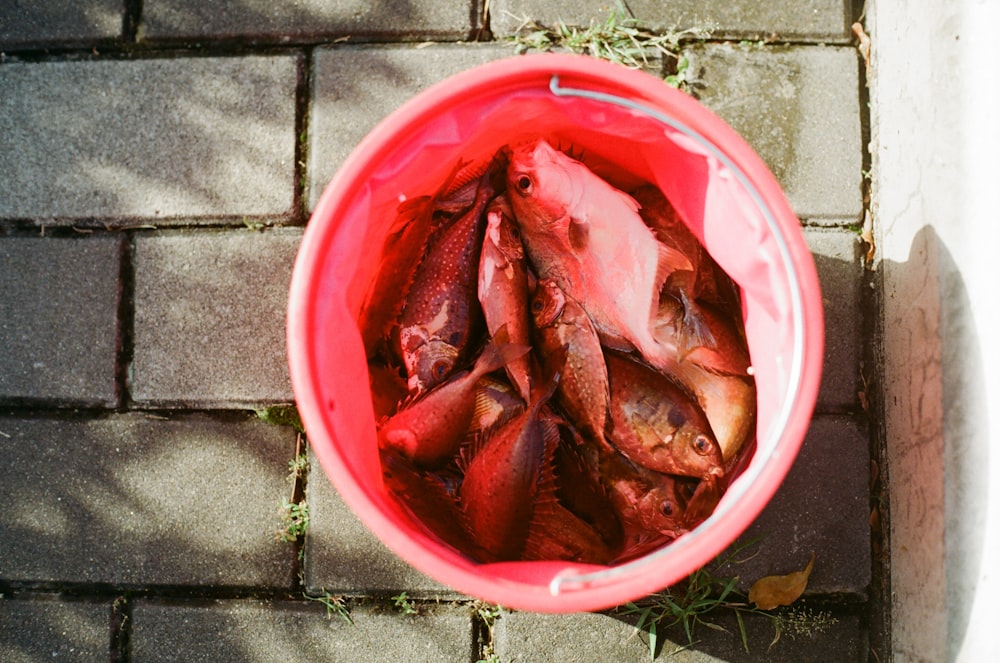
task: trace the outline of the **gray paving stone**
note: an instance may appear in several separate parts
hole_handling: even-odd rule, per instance
[[[702,663],[754,661],[865,661],[867,653],[866,637],[858,617],[850,615],[836,617],[837,622],[808,635],[786,632],[774,647],[768,647],[774,636],[773,624],[768,618],[748,617],[744,620],[750,654],[744,651],[737,622],[726,612],[708,614],[705,619],[726,628],[728,632],[717,631],[702,625],[694,629],[695,642],[692,646],[681,628],[673,628],[664,633],[661,624],[655,660],[683,663]],[[618,663],[641,663],[651,660],[646,632],[635,629],[632,623],[604,614],[588,614],[554,615],[516,612],[503,615],[497,622],[494,632],[494,647],[501,660],[507,663],[588,663],[592,661],[614,661]]]
[[[130,413],[96,420],[0,417],[0,500],[5,506],[0,515],[0,579],[25,583],[105,583],[117,586],[183,585],[291,588],[293,582],[294,552],[291,546],[276,540],[280,500],[288,494],[287,467],[293,454],[294,435],[289,428],[272,426],[255,420],[191,415],[168,420]]]
[[[189,57],[172,59],[10,62],[0,68],[0,181],[0,218],[35,219],[145,218],[160,221],[178,217],[216,217],[222,215],[286,215],[292,210],[294,185],[296,56],[277,55],[209,58]]]
[[[853,48],[815,47],[763,47],[726,44],[707,44],[689,48],[690,66],[688,76],[697,97],[745,138],[775,174],[796,213],[802,218],[818,219],[835,217],[859,219],[862,211],[861,182],[862,158],[857,51]]]
[[[260,232],[243,229],[228,231],[186,231],[145,233],[136,237],[134,254],[135,280],[134,350],[131,377],[131,394],[134,402],[146,405],[180,405],[198,407],[234,407],[293,400],[287,364],[285,337],[285,317],[292,267],[301,237],[301,229],[285,228]]]
[[[472,0],[441,2],[430,0],[411,0],[406,3],[356,0],[296,0],[278,3],[256,3],[234,1],[206,3],[195,0],[146,0],[143,5],[141,37],[147,39],[182,39],[205,38],[271,40],[281,41],[343,37],[358,38],[437,38],[463,38],[469,35],[472,28],[473,4]]]
[[[46,2],[16,1],[0,3],[0,50],[51,46],[56,45],[75,45],[88,44],[120,37],[122,32],[125,1],[121,0],[59,0]]]
[[[386,594],[406,590],[410,596],[447,596],[453,598],[463,597],[413,568],[382,543],[360,520],[336,492],[315,457],[310,453],[311,470],[307,486],[307,500],[310,512],[310,524],[306,535],[304,557],[305,585],[309,594],[320,595],[324,591],[335,593],[363,593]]]
[[[858,392],[860,388],[861,354],[864,332],[861,291],[864,274],[862,262],[865,249],[858,234],[848,231],[833,231],[807,229],[804,234],[815,261],[823,297],[824,313],[824,361],[817,410],[823,412],[852,410],[859,407]]]
[[[867,429],[848,416],[815,416],[793,466],[769,504],[735,544],[742,549],[738,556],[744,562],[723,567],[718,574],[726,577],[738,575],[744,592],[755,580],[768,575],[782,575],[804,568],[813,552],[816,556],[815,565],[809,579],[806,595],[837,595],[854,600],[864,600],[871,580],[871,536],[869,522],[870,505],[869,500],[870,455]]]
[[[386,607],[358,605],[349,609],[353,625],[335,615],[328,616],[321,604],[300,602],[217,601],[203,604],[174,603],[170,604],[139,600],[134,608],[131,641],[132,660],[152,662],[197,661],[227,662],[266,661],[411,661],[453,663],[471,661],[473,631],[469,610],[461,606],[432,607],[419,616],[404,616]]]
[[[712,37],[718,39],[740,39],[815,40],[827,42],[847,42],[849,38],[850,3],[843,0],[784,0],[762,3],[751,0],[630,0],[626,5],[641,25],[659,32],[696,27],[712,27]],[[491,27],[495,35],[509,35],[516,31],[526,16],[553,28],[560,20],[569,25],[588,26],[592,21],[599,24],[604,22],[616,5],[602,0],[492,0],[491,5]]]
[[[382,119],[414,95],[436,82],[471,67],[514,54],[514,50],[506,46],[465,44],[461,45],[440,45],[424,48],[404,47],[382,48],[321,48],[316,50],[313,59],[312,105],[310,111],[307,204],[311,210],[333,175],[362,138]]]
[[[110,604],[60,601],[45,599],[32,600],[0,599],[0,659],[8,663],[33,663],[39,661],[105,662],[109,660],[109,628]]]
[[[119,397],[116,377],[119,334],[120,265],[123,239],[115,233],[68,238],[8,236],[0,238],[0,334],[0,401],[27,402],[49,401],[54,403],[88,406],[116,406]]]

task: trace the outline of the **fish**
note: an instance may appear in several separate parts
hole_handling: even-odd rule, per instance
[[[369,381],[372,396],[373,408],[376,421],[381,420],[395,413],[399,408],[399,404],[407,398],[408,392],[407,384],[396,369],[377,362],[370,361],[368,365]]]
[[[600,483],[616,516],[615,525],[621,529],[616,539],[620,544],[614,559],[616,563],[632,558],[675,539],[688,531],[685,514],[687,493],[682,480],[674,476],[653,471],[631,461],[612,445],[586,438],[572,426],[565,426],[564,430],[586,467],[592,476],[592,480]]]
[[[487,375],[480,379],[476,384],[474,416],[468,431],[470,437],[489,431],[524,411],[526,404],[509,382],[501,377]]]
[[[505,197],[501,195],[492,200],[486,210],[486,228],[478,270],[478,298],[481,305],[488,334],[494,334],[501,326],[506,326],[512,343],[530,344],[531,327],[528,306],[529,273],[519,230],[513,219],[513,213]],[[526,401],[530,398],[534,372],[531,355],[525,355],[508,363],[505,367],[506,372],[522,397]]]
[[[597,331],[583,307],[564,293],[554,279],[541,279],[537,283],[531,304],[538,354],[543,370],[551,372],[554,368],[549,364],[557,357],[564,358],[561,380],[554,399],[583,434],[595,440],[603,440],[607,423],[609,403],[609,384],[603,351]]]
[[[704,479],[722,477],[724,473],[722,452],[706,416],[691,396],[679,386],[658,371],[619,353],[611,351],[605,353],[610,389],[610,415],[609,438],[612,444],[633,462],[658,472]]]
[[[380,455],[383,480],[397,502],[423,529],[472,559],[477,553],[470,543],[467,524],[456,495],[448,482],[439,475],[419,469],[398,451],[393,449],[382,449]]]
[[[676,539],[689,531],[685,514],[686,504],[685,495],[676,477],[650,470],[630,461],[622,453],[603,454],[600,463],[600,472],[623,528],[623,544],[616,561],[632,558]]]
[[[471,207],[472,200],[466,205],[462,199],[468,195],[463,188],[458,193],[451,191],[460,172],[468,166],[467,162],[459,160],[435,194],[413,197],[399,204],[396,216],[385,237],[379,259],[379,264],[359,314],[359,327],[368,359],[374,358],[398,321],[406,296],[412,284],[417,267],[426,251],[429,239],[444,219],[449,219],[459,206]]]
[[[694,396],[704,413],[719,444],[724,463],[728,468],[753,433],[756,419],[756,393],[755,382],[751,374],[749,353],[745,339],[728,317],[709,305],[702,310],[705,322],[716,340],[715,348],[694,347],[675,368],[672,377]],[[681,304],[667,295],[661,302],[659,321],[654,327],[654,333],[670,342],[683,343],[675,339],[686,332],[678,321]]]
[[[401,409],[378,425],[377,435],[380,449],[397,451],[420,468],[431,468],[440,465],[455,455],[468,431],[475,413],[477,382],[485,375],[500,368],[507,362],[530,351],[530,347],[508,344],[506,329],[501,329],[485,347],[470,370],[458,372],[448,380],[406,403]]]
[[[653,336],[651,328],[661,289],[668,276],[679,269],[692,269],[690,261],[679,252],[664,245],[640,217],[635,199],[611,185],[588,169],[586,165],[555,149],[543,139],[532,143],[512,147],[507,170],[507,192],[531,263],[540,279],[552,278],[566,294],[580,303],[591,318],[604,344],[620,350],[635,349],[658,368],[669,368],[676,363],[677,349],[664,346]]]
[[[492,171],[488,169],[480,179],[474,204],[463,214],[440,229],[428,241],[428,248],[413,277],[413,283],[406,294],[399,322],[399,342],[411,394],[419,394],[443,381],[467,355],[471,344],[482,324],[482,314],[477,295],[476,273],[485,230],[484,209],[496,193]]]
[[[482,553],[482,562],[511,561],[521,558],[526,545],[530,525],[537,503],[545,500],[546,493],[551,493],[552,458],[559,441],[559,431],[550,417],[540,416],[541,408],[551,397],[558,382],[556,373],[543,388],[537,388],[526,411],[499,427],[481,442],[468,463],[459,492],[460,502],[469,525],[473,543]]]
[[[693,347],[713,347],[715,342],[711,326],[705,321],[701,306],[704,302],[729,310],[739,310],[739,294],[734,282],[715,261],[704,246],[686,224],[660,189],[652,185],[646,185],[630,192],[640,206],[639,213],[644,222],[654,231],[658,239],[687,258],[691,266],[689,270],[679,269],[670,274],[660,293],[671,295],[682,304],[682,318],[685,331],[682,339],[685,344],[679,348],[682,356]]]

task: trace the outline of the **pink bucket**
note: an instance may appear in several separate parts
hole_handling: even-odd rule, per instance
[[[297,404],[318,460],[340,495],[372,532],[410,565],[457,591],[514,609],[559,613],[607,609],[663,589],[702,567],[740,536],[768,503],[791,467],[810,423],[822,371],[823,327],[821,295],[815,267],[796,218],[769,169],[738,134],[698,102],[644,73],[583,56],[547,54],[508,58],[465,71],[420,93],[386,118],[359,144],[326,188],[308,224],[296,262],[291,286],[287,330],[291,377]],[[757,388],[756,450],[742,473],[732,483],[713,514],[697,528],[668,545],[626,563],[603,567],[566,562],[476,563],[437,539],[398,505],[383,483],[364,347],[357,325],[358,313],[377,266],[378,253],[399,202],[436,191],[460,158],[484,162],[504,145],[535,136],[572,146],[660,187],[718,263],[742,288],[744,319]]]

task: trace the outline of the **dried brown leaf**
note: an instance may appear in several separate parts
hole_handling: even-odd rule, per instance
[[[815,561],[815,553],[813,553],[809,562],[803,570],[780,576],[767,576],[756,581],[751,587],[749,593],[749,600],[755,604],[757,608],[764,610],[770,610],[777,607],[789,605],[799,598],[805,589]]]

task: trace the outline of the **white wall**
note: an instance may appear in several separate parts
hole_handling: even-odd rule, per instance
[[[1000,253],[1000,0],[869,0],[866,24],[872,38],[873,204],[878,255],[883,272],[885,414],[891,530],[892,644],[895,661],[1000,661],[1000,556]]]

